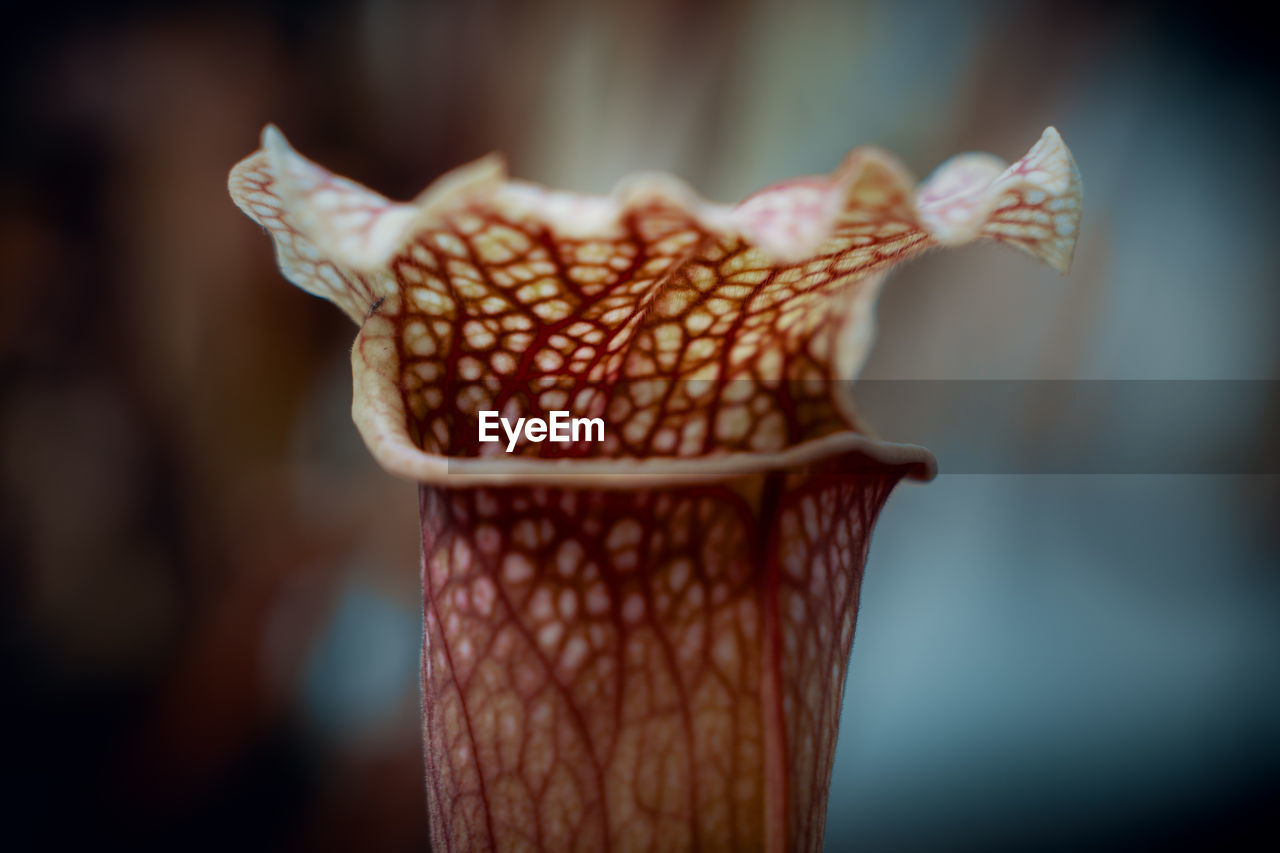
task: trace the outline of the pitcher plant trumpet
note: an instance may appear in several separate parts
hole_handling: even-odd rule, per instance
[[[236,205],[273,235],[279,267],[292,283],[341,307],[360,326],[352,352],[355,421],[372,454],[390,473],[419,482],[424,613],[422,727],[432,839],[443,850],[820,850],[846,669],[869,538],[877,513],[899,479],[932,477],[935,462],[925,449],[879,440],[857,414],[850,388],[869,350],[875,298],[890,267],[928,249],[990,238],[1016,247],[1066,273],[1080,218],[1081,184],[1069,151],[1052,128],[1012,167],[985,153],[956,156],[919,187],[895,158],[874,148],[856,148],[832,174],[785,180],[731,206],[706,202],[681,181],[661,173],[633,176],[604,198],[561,192],[506,178],[502,161],[492,155],[448,173],[411,203],[396,203],[310,163],[269,126],[258,151],[233,168],[229,186]],[[604,426],[550,440],[547,432],[562,414]]]

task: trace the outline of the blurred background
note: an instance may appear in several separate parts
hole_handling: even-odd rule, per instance
[[[35,4],[4,29],[4,169],[0,178],[0,543],[9,835],[24,850],[90,841],[99,849],[423,850],[427,844],[416,691],[420,615],[415,490],[378,470],[349,422],[349,321],[277,275],[268,239],[230,204],[225,175],[274,121],[307,156],[396,198],[410,198],[442,171],[494,149],[507,153],[514,176],[595,192],[635,169],[674,170],[714,199],[733,200],[784,176],[830,170],[854,144],[881,144],[922,176],[950,154],[977,148],[1015,160],[1053,123],[1076,154],[1087,192],[1076,266],[1066,279],[994,245],[929,256],[895,273],[881,302],[879,339],[864,375],[875,380],[1087,381],[1166,380],[1173,394],[1249,379],[1249,405],[1220,415],[1231,431],[1152,408],[1132,415],[1115,392],[1108,421],[1136,447],[1173,437],[1231,464],[1190,473],[1168,452],[1156,466],[1041,470],[1006,460],[989,468],[939,447],[940,479],[900,487],[885,509],[872,546],[831,792],[828,849],[968,851],[1200,846],[1239,850],[1276,841],[1280,788],[1280,502],[1274,465],[1250,462],[1277,434],[1280,294],[1276,72],[1268,32],[1243,4],[769,2],[305,2]],[[1055,438],[1055,410],[1024,407],[983,433],[1044,446]],[[888,438],[922,441],[949,421],[941,405]]]

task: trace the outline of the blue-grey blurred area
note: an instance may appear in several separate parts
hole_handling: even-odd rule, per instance
[[[1275,565],[1273,482],[1254,477],[1150,476],[945,475],[925,488],[906,488],[891,499],[873,542],[846,693],[827,824],[829,849],[918,850],[1040,850],[1250,847],[1274,832],[1275,787],[1280,781],[1280,628],[1277,623],[1280,582]]]
[[[831,170],[850,146],[873,143],[896,153],[920,177],[953,153],[983,149],[1014,160],[1052,123],[1077,156],[1087,196],[1075,266],[1066,278],[998,245],[932,253],[891,276],[865,380],[941,389],[920,407],[885,411],[884,437],[934,443],[942,476],[894,493],[872,543],[830,795],[829,850],[1246,849],[1276,844],[1280,791],[1280,504],[1272,440],[1280,420],[1280,276],[1276,72],[1272,32],[1246,3],[1153,5],[1093,2],[495,2],[149,2],[32,4],[4,30],[0,197],[0,546],[8,779],[17,782],[11,850],[91,841],[98,849],[422,850],[427,845],[416,688],[420,616],[415,490],[376,468],[350,425],[349,324],[337,311],[287,286],[276,272],[268,239],[229,203],[225,174],[275,121],[302,153],[396,198],[411,198],[437,174],[493,149],[505,152],[515,176],[596,192],[635,169],[673,170],[714,199],[733,200],[781,177]],[[1123,383],[1159,381],[1159,388],[1250,388],[1250,402],[1199,416],[1184,396],[1138,406]],[[1079,429],[1062,396],[1035,390],[1047,379],[1100,389]],[[1014,406],[982,403],[981,394],[1008,382],[1025,391]],[[1094,447],[1119,455],[1116,464],[1080,465]],[[1187,448],[1196,464],[1143,467]]]
[[[1073,474],[1118,475],[1141,474],[1280,475],[1280,449],[1275,442],[1275,407],[1280,395],[1280,382],[1257,380],[1091,380],[871,379],[854,382],[849,389],[860,413],[879,433],[898,442],[926,446],[943,461],[948,474]]]

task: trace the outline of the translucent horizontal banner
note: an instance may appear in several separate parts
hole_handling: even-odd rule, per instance
[[[938,474],[1187,474],[1260,475],[1280,473],[1280,382],[1243,380],[1008,381],[984,380],[872,380],[840,384],[815,378],[734,381],[649,379],[617,383],[546,374],[517,384],[488,377],[446,379],[408,399],[424,449],[443,461],[483,458],[488,473],[524,471],[533,460],[572,460],[591,464],[573,469],[626,477],[638,462],[660,461],[666,474],[682,475],[678,467],[712,459],[770,457],[765,467],[811,466],[832,455],[863,454],[879,463],[930,467],[926,456],[888,449],[873,440],[924,447],[936,457]]]

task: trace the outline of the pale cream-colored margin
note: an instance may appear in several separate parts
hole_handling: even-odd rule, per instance
[[[761,190],[732,206],[708,201],[682,180],[666,173],[641,173],[622,179],[607,197],[552,190],[530,182],[508,179],[504,160],[494,153],[445,173],[409,204],[394,202],[345,178],[337,177],[295,152],[278,129],[270,125],[263,131],[262,149],[233,168],[229,184],[233,196],[250,218],[263,222],[251,200],[243,199],[241,176],[265,158],[276,181],[273,189],[294,229],[336,263],[360,273],[380,269],[422,229],[439,223],[448,212],[470,203],[488,204],[509,217],[532,213],[559,233],[577,237],[615,233],[629,212],[657,201],[685,212],[711,234],[742,237],[780,260],[793,261],[816,249],[828,236],[850,195],[865,176],[879,172],[908,191],[916,184],[910,172],[893,156],[877,148],[855,148],[832,174],[788,179]],[[916,207],[919,223],[940,245],[956,245],[983,236],[1001,236],[983,228],[1011,191],[1040,192],[1058,202],[1053,223],[1064,245],[1074,245],[1074,226],[1079,220],[1081,191],[1077,168],[1058,132],[1050,126],[1024,158],[1008,167],[991,155],[964,154],[944,163],[918,188]],[[1071,254],[1056,251],[1041,258],[1065,273]]]

